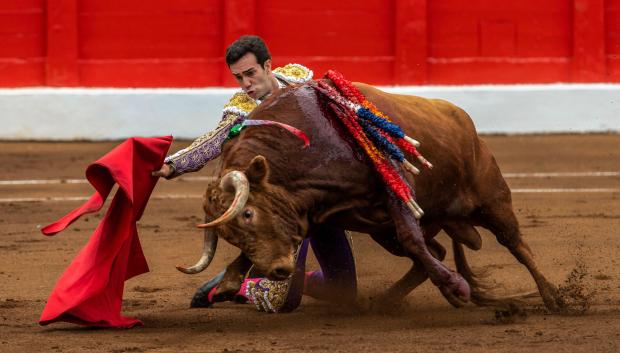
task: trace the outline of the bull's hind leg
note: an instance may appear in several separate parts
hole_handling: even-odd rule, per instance
[[[452,245],[454,253],[454,259],[457,271],[466,279],[470,286],[471,290],[471,299],[473,303],[479,306],[504,306],[510,303],[509,298],[498,298],[488,292],[497,286],[488,282],[486,278],[486,273],[477,273],[472,270],[467,261],[463,247],[463,243],[469,248],[473,250],[479,250],[482,245],[482,239],[475,227],[466,220],[458,220],[446,221],[442,223],[443,230],[452,238]]]
[[[526,267],[532,276],[538,288],[540,294],[548,310],[556,312],[562,309],[563,304],[558,294],[557,287],[547,280],[538,268],[534,260],[531,250],[522,237],[519,231],[518,222],[511,206],[510,198],[508,196],[508,200],[502,200],[502,202],[496,202],[490,207],[488,206],[481,208],[479,220],[482,226],[490,230],[496,237],[499,243],[506,247],[515,257],[520,262]]]
[[[404,249],[420,262],[432,281],[439,289],[446,299],[453,305],[459,307],[469,300],[470,296],[470,289],[468,284],[462,276],[455,272],[449,269],[442,263],[431,255],[426,244],[421,230],[417,222],[407,207],[399,200],[394,197],[389,197],[388,202],[390,214],[394,223],[396,230],[398,242],[402,245]]]
[[[396,233],[396,229],[392,228],[384,232],[378,233],[372,233],[371,236],[375,241],[393,255],[403,257],[409,257],[413,262],[411,267],[407,273],[380,296],[379,301],[389,303],[398,302],[429,278],[421,263],[414,257],[407,253],[398,241]],[[431,226],[423,229],[424,236],[429,250],[436,259],[443,260],[446,253],[445,249],[433,238],[441,229],[437,226]]]

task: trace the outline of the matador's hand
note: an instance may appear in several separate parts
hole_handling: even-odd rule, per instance
[[[164,177],[166,178],[172,175],[173,171],[174,171],[172,166],[166,163],[164,163],[161,168],[160,170],[154,171],[150,174],[153,176],[160,177]]]

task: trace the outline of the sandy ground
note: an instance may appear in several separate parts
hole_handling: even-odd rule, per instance
[[[238,251],[222,242],[213,264],[204,273],[191,276],[175,271],[174,264],[192,264],[199,256],[202,234],[192,226],[201,218],[200,198],[151,200],[139,227],[140,238],[152,271],[126,282],[124,314],[143,319],[145,326],[128,330],[90,329],[62,322],[41,328],[37,321],[56,280],[87,240],[102,215],[97,213],[82,218],[61,234],[48,239],[39,233],[38,228],[59,218],[78,205],[81,201],[0,202],[0,352],[384,352],[435,352],[458,351],[487,352],[616,352],[620,350],[620,274],[618,254],[620,250],[620,175],[606,176],[507,177],[524,236],[534,251],[539,265],[548,278],[557,284],[565,284],[571,274],[578,280],[576,288],[588,296],[589,309],[584,314],[552,315],[540,310],[540,301],[534,300],[521,308],[521,314],[498,320],[496,309],[471,306],[460,309],[452,308],[433,286],[426,283],[409,295],[403,305],[390,304],[386,310],[358,310],[334,306],[308,298],[291,314],[267,314],[258,312],[250,305],[220,303],[209,309],[188,309],[194,290],[236,256]],[[620,171],[620,135],[485,136],[504,173],[548,173]],[[117,143],[22,143],[0,142],[1,180],[82,178],[86,166],[112,148]],[[360,302],[366,302],[402,275],[409,267],[409,261],[389,255],[363,234],[355,234],[354,241],[360,284]],[[482,251],[467,251],[474,268],[489,270],[491,279],[503,285],[502,293],[531,291],[535,287],[527,272],[489,233],[484,233]],[[90,196],[92,190],[88,184],[31,185],[0,185],[0,199],[36,197]],[[177,194],[199,196],[204,188],[204,181],[160,181],[154,196]],[[548,192],[557,189],[598,189],[587,192]],[[173,150],[183,147],[187,141],[174,144]],[[439,235],[440,241],[448,246],[446,235]],[[194,175],[209,176],[210,171],[206,170]],[[317,266],[312,258],[309,267]],[[450,254],[447,263],[453,267]]]

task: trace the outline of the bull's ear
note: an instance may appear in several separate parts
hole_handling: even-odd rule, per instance
[[[253,158],[246,170],[245,173],[250,183],[257,183],[255,184],[266,182],[269,171],[269,169],[266,158],[261,155],[257,155],[257,156]]]

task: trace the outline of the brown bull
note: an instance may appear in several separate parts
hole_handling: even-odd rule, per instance
[[[421,142],[420,150],[434,165],[433,170],[423,170],[412,182],[417,201],[425,213],[420,222],[427,246],[414,236],[417,224],[405,206],[387,195],[385,187],[364,156],[348,142],[349,138],[337,121],[324,110],[315,89],[309,85],[288,89],[270,98],[254,110],[249,118],[278,121],[297,127],[306,133],[311,141],[310,147],[303,149],[301,141],[287,131],[271,126],[249,127],[224,147],[219,179],[208,187],[204,204],[207,219],[219,218],[206,225],[205,252],[201,261],[190,270],[195,272],[204,269],[209,263],[215,249],[216,234],[242,250],[242,254],[229,268],[234,283],[251,262],[271,279],[284,279],[293,271],[293,253],[300,241],[320,225],[327,224],[354,231],[370,234],[372,238],[393,254],[410,257],[414,263],[411,270],[387,292],[394,298],[402,297],[429,277],[453,305],[460,305],[470,294],[465,282],[428,253],[428,247],[442,260],[444,251],[433,238],[442,228],[453,240],[457,269],[471,285],[473,301],[483,302],[485,297],[465,261],[462,244],[477,250],[481,245],[481,238],[474,226],[486,227],[530,272],[547,307],[556,311],[561,305],[556,289],[537,268],[530,249],[520,235],[518,223],[512,208],[510,191],[489,149],[478,137],[471,119],[463,110],[446,101],[386,93],[365,84],[356,84],[366,97],[390,117],[408,134]]]

